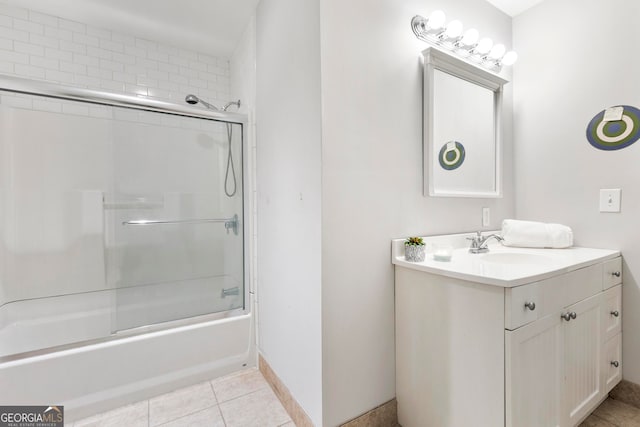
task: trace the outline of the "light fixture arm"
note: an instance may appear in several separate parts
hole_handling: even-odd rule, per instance
[[[427,42],[428,40],[425,36],[427,32],[427,19],[419,15],[417,15],[412,18],[411,22],[411,26],[414,33],[416,37],[420,40]]]

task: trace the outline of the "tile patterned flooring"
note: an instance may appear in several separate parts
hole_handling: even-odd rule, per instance
[[[70,427],[154,427],[158,426],[169,427],[296,427],[261,374],[257,369],[248,369],[220,378],[175,391],[74,422]]]
[[[258,369],[249,369],[162,395],[77,421],[69,427],[224,427],[295,427],[295,425]],[[640,427],[640,409],[608,397],[579,427]]]
[[[617,400],[607,398],[579,427],[640,427],[640,409]]]

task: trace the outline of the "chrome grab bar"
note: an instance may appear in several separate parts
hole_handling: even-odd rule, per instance
[[[121,222],[123,226],[136,225],[165,225],[188,224],[217,223],[224,223],[228,234],[230,228],[237,236],[238,232],[238,216],[237,214],[230,218],[222,218],[218,219],[214,218],[180,220],[134,220]]]

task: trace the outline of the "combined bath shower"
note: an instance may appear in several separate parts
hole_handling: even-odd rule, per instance
[[[227,130],[228,148],[227,166],[226,167],[224,187],[225,194],[229,197],[235,196],[237,189],[237,184],[231,146],[233,128],[232,130],[232,125],[227,123],[226,126]],[[234,105],[239,109],[241,104],[240,100],[229,102],[223,106],[221,110],[215,106],[199,98],[193,94],[188,94],[185,98],[185,102],[192,105],[200,103],[210,110],[221,111],[226,112],[230,106]],[[233,190],[228,190],[228,180],[230,170],[232,175]]]

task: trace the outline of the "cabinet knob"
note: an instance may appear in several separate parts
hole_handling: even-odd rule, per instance
[[[564,313],[566,314],[562,314],[561,317],[563,319],[566,321],[570,321],[572,318],[571,313]]]
[[[619,311],[615,310],[613,311],[611,311],[610,314],[615,317],[619,317]]]
[[[621,272],[619,271],[614,271],[616,272],[612,272],[611,275],[616,277],[620,277],[621,276]]]
[[[571,319],[576,319],[577,317],[577,316],[576,312],[571,312],[570,315]]]
[[[619,362],[617,361],[613,361],[612,360],[611,365],[617,368],[619,367]]]
[[[528,310],[534,311],[536,307],[536,304],[533,302],[526,302],[524,305],[524,307],[530,309]]]

